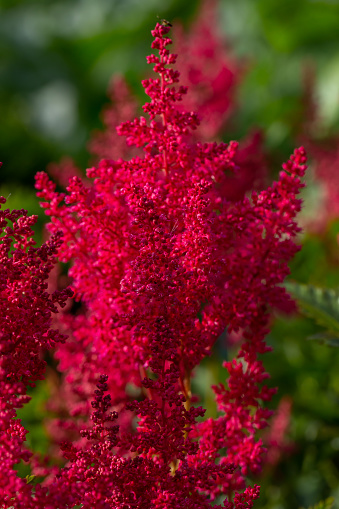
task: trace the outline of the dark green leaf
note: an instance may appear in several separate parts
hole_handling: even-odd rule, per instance
[[[338,347],[339,347],[339,337],[333,335],[329,333],[323,332],[325,333],[320,333],[312,335],[313,336],[308,336],[307,339],[311,340],[315,340],[325,344],[329,346]]]
[[[315,320],[320,325],[324,326],[330,334],[330,336],[339,337],[339,293],[337,290],[317,288],[311,285],[300,284],[295,282],[287,281],[285,285],[286,290],[295,298],[301,311],[308,316]]]

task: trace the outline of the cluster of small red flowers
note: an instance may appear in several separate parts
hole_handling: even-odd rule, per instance
[[[265,438],[265,442],[267,445],[267,454],[266,463],[269,469],[278,464],[282,455],[287,453],[291,453],[295,447],[293,443],[287,438],[288,429],[290,425],[290,421],[292,406],[292,401],[290,397],[284,396],[281,400],[278,406],[275,414],[273,418],[268,432]]]
[[[103,112],[103,121],[107,131],[94,133],[89,144],[89,149],[91,153],[99,157],[99,159],[104,158],[113,159],[126,158],[131,155],[131,151],[126,142],[125,138],[117,136],[116,127],[122,122],[134,117],[137,112],[137,102],[129,89],[124,78],[120,76],[115,76],[112,80],[109,90],[109,96],[111,103]]]
[[[181,82],[189,87],[190,93],[184,96],[180,107],[184,110],[197,112],[201,121],[196,133],[195,138],[201,141],[209,141],[220,137],[224,130],[232,131],[233,119],[237,110],[237,93],[239,85],[245,73],[245,64],[236,60],[224,39],[218,32],[217,12],[218,8],[217,2],[213,0],[204,0],[201,6],[198,18],[193,24],[188,34],[184,34],[180,27],[175,27],[176,43],[176,49],[178,53],[178,67],[181,77]],[[253,189],[262,189],[265,185],[268,173],[267,160],[263,147],[261,131],[256,130],[240,141],[239,147],[234,158],[235,167],[236,171],[225,180],[222,192],[224,198],[234,201],[242,199],[245,193]]]
[[[237,110],[236,92],[245,72],[245,65],[237,61],[217,29],[217,2],[212,0],[203,1],[196,20],[186,34],[179,25],[175,24],[173,28],[175,35],[175,49],[178,56],[176,66],[180,73],[180,82],[189,88],[190,93],[183,96],[177,108],[183,111],[195,111],[201,121],[195,132],[190,134],[198,141],[209,141],[220,137],[223,130],[232,131],[232,120]],[[112,81],[109,91],[111,103],[103,112],[103,120],[106,128],[104,132],[94,133],[89,144],[89,151],[100,159],[104,158],[116,160],[120,158],[129,159],[135,155],[140,155],[140,148],[128,146],[125,137],[118,136],[116,130],[121,123],[134,117],[137,112],[137,103],[123,77],[115,76]],[[268,174],[267,158],[262,144],[262,134],[258,129],[248,134],[240,143],[234,158],[235,171],[224,180],[222,192],[224,198],[234,201],[242,199],[245,193],[253,189],[261,189],[265,187]],[[70,165],[68,161],[63,161],[58,168],[55,164],[48,172],[66,187],[64,183],[69,172]]]
[[[72,294],[69,289],[47,293],[47,280],[50,272],[56,261],[56,252],[61,243],[61,234],[56,234],[40,248],[34,247],[33,232],[32,227],[37,220],[36,216],[28,217],[25,210],[0,209],[0,314],[1,318],[0,329],[0,461],[1,465],[0,486],[0,507],[8,507],[12,505],[11,499],[17,499],[15,507],[35,507],[25,503],[31,498],[31,488],[24,479],[18,477],[14,467],[20,460],[29,461],[31,453],[24,448],[25,437],[27,432],[16,417],[16,411],[31,399],[27,394],[27,388],[34,386],[34,382],[44,377],[45,363],[40,357],[41,350],[51,348],[67,339],[56,330],[51,329],[51,318]],[[0,204],[4,205],[7,199],[0,197]]]
[[[204,121],[199,127],[198,131],[200,140],[209,141],[215,139],[229,122],[236,109],[236,91],[244,73],[244,66],[233,57],[223,38],[218,32],[217,11],[217,2],[213,0],[206,0],[202,2],[198,18],[190,29],[189,34],[185,35],[179,26],[175,27],[175,48],[178,53],[178,68],[180,72],[182,82],[190,87],[190,93],[183,98],[182,109],[189,111],[196,111]]]
[[[338,136],[333,136],[332,138],[321,143],[310,138],[307,143],[308,149],[311,155],[314,169],[314,174],[317,185],[322,191],[323,195],[319,200],[320,206],[317,212],[317,217],[313,217],[309,226],[311,230],[323,231],[329,221],[339,218],[339,187],[338,183],[339,161],[339,140]]]
[[[65,320],[72,339],[56,349],[61,368],[79,398],[72,415],[86,417],[91,391],[99,373],[107,373],[109,380],[101,378],[95,402],[94,427],[87,422],[82,433],[85,442],[61,445],[69,465],[43,494],[51,499],[58,495],[58,507],[69,507],[81,503],[84,507],[113,508],[197,508],[210,507],[211,500],[226,495],[222,508],[250,508],[259,494],[258,487],[244,489],[246,474],[260,471],[264,449],[256,431],[265,427],[270,413],[262,407],[262,402],[269,400],[273,392],[261,383],[269,376],[257,356],[269,350],[265,343],[271,306],[288,306],[288,297],[280,284],[288,273],[287,261],[298,251],[293,239],[298,232],[295,217],[300,208],[299,192],[306,161],[304,150],[299,148],[284,166],[278,181],[265,191],[234,201],[226,198],[222,191],[234,167],[237,144],[196,143],[189,134],[198,126],[198,117],[177,107],[186,92],[185,87],[177,86],[179,74],[173,67],[177,58],[167,50],[169,26],[158,24],[153,32],[153,47],[160,55],[147,58],[160,78],[144,80],[143,85],[151,100],[143,109],[150,117],[149,123],[142,117],[120,125],[119,134],[126,137],[128,144],[142,149],[143,155],[127,160],[102,160],[97,167],[87,170],[87,179],[94,179],[92,185],[76,177],[70,180],[66,194],[56,192],[55,186],[43,172],[37,175],[38,194],[51,221],[49,228],[52,233],[63,231],[60,260],[73,263],[69,272],[76,297],[83,305],[82,314]],[[224,328],[242,332],[244,340],[237,359],[223,364],[229,373],[227,384],[214,388],[221,417],[201,421],[205,410],[194,405],[196,398],[191,393],[190,381],[194,369],[209,352]],[[108,416],[109,405],[119,413]],[[110,419],[117,422],[113,427],[106,424]],[[107,389],[111,398],[102,396]]]

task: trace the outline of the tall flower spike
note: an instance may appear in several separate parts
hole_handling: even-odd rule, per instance
[[[0,245],[0,367],[0,457],[1,465],[0,488],[0,506],[10,507],[14,498],[18,495],[16,507],[34,507],[30,505],[20,505],[19,499],[31,499],[31,486],[17,476],[14,466],[22,460],[28,462],[31,454],[24,446],[27,433],[15,412],[31,399],[27,394],[27,387],[34,386],[35,381],[43,378],[46,363],[41,359],[41,351],[54,347],[59,343],[65,341],[66,337],[51,328],[51,315],[58,312],[59,306],[64,307],[66,299],[73,294],[69,289],[51,294],[47,293],[47,278],[56,260],[56,252],[61,243],[60,234],[56,234],[40,248],[36,248],[32,228],[36,221],[36,216],[29,217],[26,210],[11,210],[1,208],[0,215],[1,240]],[[6,204],[6,199],[0,196],[0,205]]]
[[[218,2],[214,0],[203,0],[197,17],[186,35],[182,27],[175,26],[175,48],[178,53],[178,66],[181,76],[181,81],[190,88],[190,92],[183,99],[182,107],[187,111],[194,111],[198,113],[201,121],[198,131],[199,140],[209,141],[219,137],[226,126],[230,127],[231,117],[237,107],[237,88],[244,75],[245,65],[234,57],[225,39],[218,30]]]
[[[83,316],[67,320],[74,342],[58,348],[57,356],[75,391],[85,400],[90,391],[81,389],[82,365],[92,372],[92,379],[102,373],[110,375],[107,385],[120,429],[115,445],[107,450],[102,460],[94,461],[95,447],[76,444],[64,449],[72,464],[50,488],[51,495],[65,493],[64,499],[84,507],[145,508],[208,508],[217,496],[226,495],[225,508],[251,507],[259,492],[259,487],[245,488],[247,473],[260,471],[263,448],[256,432],[265,426],[270,413],[262,405],[274,392],[261,384],[269,376],[256,356],[269,350],[264,341],[268,328],[270,306],[288,306],[288,297],[280,284],[288,273],[287,263],[297,250],[293,240],[299,230],[294,219],[301,202],[295,197],[299,191],[306,158],[303,149],[297,149],[271,188],[238,201],[227,200],[221,192],[234,165],[237,144],[193,143],[187,134],[199,124],[196,115],[176,108],[187,90],[179,85],[179,74],[173,67],[176,57],[169,52],[168,26],[156,24],[153,46],[160,55],[147,58],[160,77],[143,81],[143,86],[152,100],[143,107],[151,121],[142,117],[120,125],[119,132],[129,143],[142,149],[143,155],[127,160],[102,160],[98,166],[87,171],[87,177],[94,182],[86,185],[78,178],[71,179],[65,195],[57,193],[44,173],[37,176],[38,194],[51,221],[49,228],[52,233],[60,229],[65,236],[60,251],[62,261],[72,261],[70,274],[77,297],[84,305]],[[241,332],[244,340],[237,359],[224,364],[229,373],[228,384],[214,388],[221,417],[202,421],[204,410],[193,405],[191,378],[195,368],[210,351],[225,327]],[[91,425],[88,421],[84,434],[90,433]],[[77,484],[79,467],[82,480]]]

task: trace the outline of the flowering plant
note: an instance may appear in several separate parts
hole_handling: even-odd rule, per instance
[[[199,117],[178,107],[187,89],[179,84],[179,72],[175,70],[176,56],[168,51],[170,26],[160,23],[155,26],[153,47],[160,54],[147,57],[159,77],[142,81],[151,101],[142,107],[151,120],[142,117],[120,124],[117,132],[141,152],[130,159],[105,159],[87,171],[87,181],[72,177],[65,193],[60,193],[44,172],[37,175],[36,186],[50,223],[51,240],[38,250],[33,247],[25,213],[2,211],[1,263],[4,267],[1,289],[1,310],[6,319],[2,328],[1,399],[3,479],[0,488],[0,500],[4,507],[28,508],[208,508],[217,498],[218,508],[250,508],[259,494],[259,486],[246,486],[246,475],[261,470],[264,447],[257,433],[266,426],[271,412],[262,406],[276,392],[261,383],[269,376],[257,355],[270,351],[264,340],[269,330],[270,307],[288,308],[292,305],[281,283],[289,272],[287,263],[298,249],[293,239],[299,230],[294,218],[300,208],[299,192],[306,159],[303,147],[296,150],[271,188],[234,200],[229,199],[232,174],[236,174],[237,143],[199,143],[191,134],[199,125]],[[67,463],[64,468],[44,467],[31,460],[33,473],[48,475],[44,483],[32,485],[15,476],[14,465],[22,459],[29,461],[29,455],[23,448],[25,431],[16,418],[15,409],[27,401],[26,386],[41,377],[44,369],[38,350],[53,347],[64,379],[61,391],[63,404],[68,406],[70,419],[61,421],[55,435]],[[203,420],[204,413],[190,387],[195,368],[208,355],[225,327],[242,335],[243,340],[237,358],[223,364],[228,373],[227,383],[213,387],[220,416]],[[51,316],[70,294],[69,290],[47,294],[45,282],[58,248],[59,261],[71,263],[72,290],[82,307],[78,314],[66,313],[56,321],[62,334],[50,329]],[[13,229],[6,227],[6,220],[13,221]],[[11,252],[10,238],[16,239]],[[21,338],[32,330],[28,340]]]

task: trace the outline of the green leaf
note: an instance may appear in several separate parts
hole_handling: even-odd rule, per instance
[[[316,334],[307,337],[308,340],[315,340],[320,342],[321,343],[328,345],[328,346],[339,347],[339,337],[333,335],[330,333],[325,332]]]
[[[286,290],[295,298],[301,311],[306,315],[315,320],[319,325],[324,326],[327,330],[325,334],[318,337],[314,337],[311,339],[319,339],[324,342],[333,346],[339,346],[339,326],[339,290],[317,288],[311,285],[300,284],[295,282],[287,281],[285,285]]]

